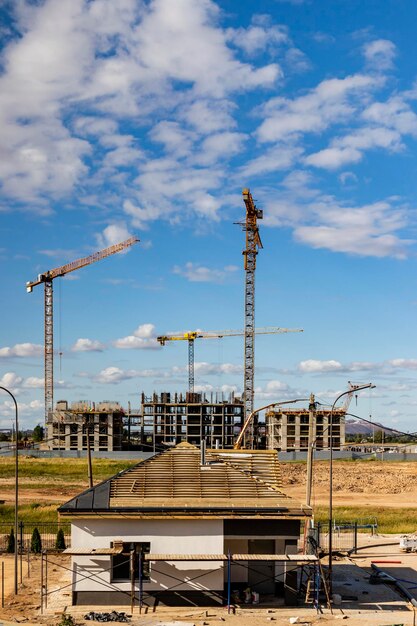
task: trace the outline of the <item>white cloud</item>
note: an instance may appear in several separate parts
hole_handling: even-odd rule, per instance
[[[311,185],[314,180],[311,174],[294,170],[282,183],[283,188],[280,193],[264,197],[260,196],[261,205],[265,210],[264,225],[292,228],[294,240],[315,248],[322,248],[362,256],[405,258],[410,254],[414,240],[403,238],[403,233],[413,218],[410,208],[401,204],[401,199],[393,197],[383,201],[361,206],[349,205],[346,201],[342,202],[330,194],[322,193]]]
[[[110,247],[111,246],[122,242],[133,236],[129,231],[125,222],[120,222],[108,225],[102,232],[96,236],[98,245],[102,248]]]
[[[94,340],[87,338],[79,338],[72,347],[71,350],[74,352],[100,352],[105,349],[105,345],[98,340]]]
[[[310,155],[305,160],[307,164],[328,169],[336,169],[349,163],[355,163],[361,160],[363,155],[363,151],[374,148],[382,148],[394,151],[402,149],[401,136],[399,132],[392,129],[381,127],[363,128],[356,131],[343,137],[334,139],[331,143],[331,147]]]
[[[241,167],[241,173],[242,177],[247,177],[288,169],[300,158],[303,152],[303,148],[290,145],[283,145],[279,144],[264,151],[261,155],[249,160],[246,164]]]
[[[7,347],[0,348],[0,358],[23,357],[21,358],[30,357],[36,357],[43,356],[44,352],[44,348],[42,345],[30,343],[20,343],[15,345],[11,347],[5,346]]]
[[[14,393],[18,391],[23,382],[23,378],[14,372],[6,372],[0,380],[0,384]]]
[[[99,374],[94,377],[95,381],[101,384],[117,384],[130,379],[137,377],[138,373],[134,370],[123,370],[120,368],[114,366],[110,366],[100,371]]]
[[[156,340],[155,325],[148,323],[138,326],[138,327],[133,333],[133,334],[116,340],[112,342],[114,347],[121,349],[149,349],[153,350],[162,348]]]
[[[227,29],[227,37],[235,46],[244,50],[247,55],[254,55],[260,53],[268,49],[276,49],[277,47],[290,44],[290,40],[288,34],[288,30],[285,26],[279,25],[271,25],[265,20],[261,20],[259,15],[248,28]]]
[[[2,135],[0,175],[3,194],[26,203],[40,214],[49,214],[48,200],[67,195],[80,184],[80,203],[94,197],[96,189],[105,181],[112,184],[134,206],[143,201],[145,211],[149,211],[151,202],[160,205],[156,186],[148,195],[124,168],[133,164],[144,165],[148,157],[132,136],[119,133],[118,117],[133,117],[149,129],[156,112],[161,122],[153,131],[154,141],[163,140],[167,150],[174,149],[176,131],[183,143],[192,132],[181,127],[176,119],[163,119],[164,112],[185,121],[198,132],[207,133],[233,129],[236,123],[230,115],[235,105],[228,100],[234,92],[273,86],[282,73],[277,63],[252,65],[238,59],[236,50],[230,43],[229,32],[219,26],[220,9],[210,0],[177,0],[153,0],[147,4],[133,0],[94,0],[47,0],[41,3],[15,3],[14,27],[19,36],[7,42],[3,50],[3,73],[0,79],[0,128]],[[285,37],[281,27],[254,26],[247,31],[253,50]],[[235,154],[238,137],[228,139],[229,156]],[[221,156],[218,138],[211,147],[213,159]],[[195,165],[191,164],[182,178],[189,179],[196,175]],[[160,209],[163,215],[172,213],[171,201]],[[208,185],[202,185],[201,195],[208,193]],[[107,199],[102,196],[99,200],[104,205]],[[181,112],[175,109],[181,103]]]
[[[232,265],[226,266],[222,269],[213,269],[197,264],[191,262],[187,262],[184,267],[174,266],[173,273],[184,277],[191,282],[213,282],[217,283],[222,282],[231,274],[238,271],[239,267]]]
[[[339,177],[338,177],[342,185],[353,184],[357,182],[358,180],[357,176],[352,172],[348,171],[347,171],[340,173]]]
[[[388,364],[395,368],[408,369],[414,370],[417,369],[417,359],[416,359],[395,358],[397,359],[392,359],[387,362]]]
[[[306,373],[316,373],[338,371],[342,370],[342,365],[339,361],[333,360],[322,361],[318,360],[310,359],[309,360],[301,361],[298,366],[299,371]]]
[[[409,134],[413,136],[417,136],[417,116],[412,110],[410,106],[401,95],[396,95],[391,97],[385,102],[373,102],[363,111],[362,118],[367,122],[373,123],[378,126],[384,126],[395,130],[402,135]]]
[[[205,362],[195,362],[194,367],[195,373],[201,376],[209,375],[228,374],[232,375],[235,374],[240,374],[243,372],[243,368],[241,365],[237,365],[229,363],[214,364]]]
[[[317,133],[324,130],[334,123],[338,123],[350,119],[358,108],[354,101],[366,97],[380,82],[378,78],[361,74],[357,74],[340,79],[328,79],[322,82],[308,93],[292,100],[283,97],[273,98],[262,107],[259,112],[265,117],[257,131],[258,138],[262,142],[272,142],[285,140],[300,133]]]
[[[33,420],[34,418],[41,422],[44,418],[43,413],[43,402],[37,400],[33,400],[27,403],[23,402],[19,402],[18,409],[19,407],[19,427],[23,426],[22,418],[31,418],[31,423],[26,423],[26,427],[33,426]],[[0,422],[0,426],[4,428],[10,428],[11,424],[10,419],[14,420],[15,414],[15,407],[13,402],[8,400],[0,404],[0,414],[3,418]]]
[[[29,377],[28,378],[27,377],[22,385],[26,388],[44,388],[44,378],[34,377]]]
[[[297,241],[307,244],[315,248],[326,248],[334,251],[351,253],[356,255],[365,256],[385,257],[390,256],[400,259],[406,258],[409,247],[413,244],[412,240],[401,239],[396,233],[406,224],[407,217],[404,209],[393,207],[389,202],[381,202],[371,205],[355,208],[333,206],[329,204],[316,204],[317,216],[322,224],[299,226],[294,229],[294,236]]]
[[[396,53],[396,46],[392,41],[384,39],[378,39],[365,44],[363,48],[363,54],[369,66],[380,71],[392,69]]]

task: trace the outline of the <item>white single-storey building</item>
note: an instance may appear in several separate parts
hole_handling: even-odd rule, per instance
[[[131,603],[133,598],[142,603],[188,603],[197,604],[224,603],[225,595],[248,588],[262,596],[281,596],[292,604],[296,582],[296,564],[308,560],[309,556],[297,555],[297,546],[300,535],[300,523],[311,517],[311,509],[285,496],[281,490],[280,470],[276,452],[272,450],[208,450],[202,458],[199,448],[183,442],[85,491],[59,508],[60,518],[71,518],[72,528],[71,552],[73,556],[73,604],[119,605]]]

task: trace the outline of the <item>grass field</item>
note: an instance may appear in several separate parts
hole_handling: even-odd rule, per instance
[[[369,507],[333,507],[333,519],[337,522],[349,522],[370,520],[370,518],[376,518],[378,525],[378,533],[385,534],[396,533],[411,533],[417,531],[417,508],[387,509],[380,507],[373,507],[371,516]],[[327,523],[329,518],[329,513],[327,508],[323,507],[316,507],[314,511],[314,517],[316,522]]]
[[[19,457],[20,492],[26,494],[26,500],[19,508],[19,517],[22,521],[33,522],[57,521],[57,506],[88,487],[86,459],[41,459],[30,457]],[[348,506],[334,506],[334,519],[341,522],[349,522],[377,517],[378,531],[382,533],[408,533],[417,531],[417,506],[386,508],[377,505],[373,506],[350,505],[358,498],[351,492]],[[107,459],[93,459],[93,472],[95,484],[119,472],[135,465],[138,461],[118,461]],[[0,462],[0,477],[7,480],[1,487],[5,497],[11,503],[14,487],[14,458],[2,458]],[[0,520],[8,523],[14,521],[14,507],[8,504],[0,505]],[[328,522],[328,509],[324,506],[316,506],[314,510],[315,521]],[[362,466],[364,470],[370,464],[366,463]],[[50,496],[55,493],[53,503]],[[412,496],[408,501],[414,501]]]
[[[86,459],[66,459],[62,458],[54,459],[41,459],[34,457],[23,457],[19,456],[19,478],[30,478],[41,477],[47,479],[57,479],[61,480],[70,478],[73,481],[83,480],[87,481],[87,463]],[[139,461],[134,461],[102,459],[93,459],[93,471],[95,481],[103,480],[136,464]],[[0,459],[0,476],[3,478],[14,478],[15,472],[15,462],[13,457]]]

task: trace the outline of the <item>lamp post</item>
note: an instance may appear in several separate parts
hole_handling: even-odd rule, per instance
[[[234,445],[234,449],[239,449],[241,448],[245,433],[248,428],[251,421],[254,416],[261,411],[271,407],[294,403],[309,400],[305,398],[299,398],[301,399],[296,399],[278,402],[273,402],[266,405],[258,408],[251,412],[245,421],[243,425],[240,433]]]
[[[14,396],[7,388],[0,386],[0,389],[9,394],[13,401],[15,406],[15,516],[14,533],[15,537],[14,552],[14,594],[17,595],[18,591],[18,468],[18,431],[19,433],[18,424],[18,408],[16,400]]]
[[[329,588],[329,593],[332,594],[332,528],[333,506],[333,414],[336,404],[340,398],[351,393],[376,386],[371,383],[363,385],[352,385],[350,389],[338,395],[332,405],[329,417],[329,432],[330,446],[329,483],[329,538],[328,542],[329,550],[328,572]]]

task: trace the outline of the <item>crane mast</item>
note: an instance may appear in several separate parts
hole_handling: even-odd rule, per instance
[[[32,293],[33,287],[44,283],[44,355],[45,399],[45,422],[47,419],[48,413],[53,410],[54,376],[54,353],[53,330],[53,280],[58,277],[62,276],[98,261],[129,247],[139,241],[136,237],[131,237],[125,241],[115,244],[93,254],[76,260],[72,262],[38,275],[37,280],[26,283],[26,289],[28,293]]]
[[[253,412],[254,394],[254,364],[255,330],[255,281],[256,259],[258,253],[258,249],[263,247],[260,237],[257,221],[263,218],[263,211],[258,209],[255,204],[249,189],[245,188],[242,193],[246,209],[246,220],[243,226],[246,233],[246,246],[243,252],[244,259],[245,279],[244,327],[244,419]]]

